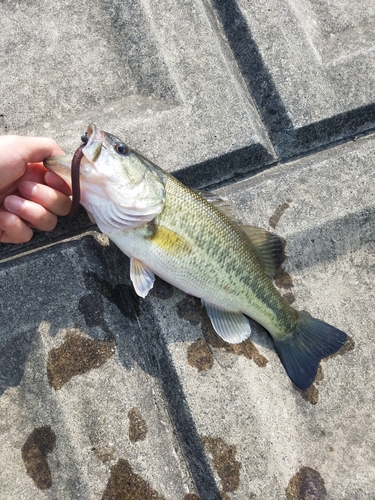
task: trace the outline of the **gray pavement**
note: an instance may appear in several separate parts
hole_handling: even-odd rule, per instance
[[[349,340],[339,354],[323,361],[313,386],[302,392],[289,381],[266,331],[252,322],[252,338],[237,346],[229,345],[217,337],[198,301],[158,279],[148,298],[138,299],[129,280],[129,260],[98,231],[82,210],[73,219],[62,218],[53,233],[39,233],[26,245],[0,245],[0,499],[162,499],[170,500],[253,499],[375,499],[375,386],[373,374],[375,309],[374,304],[375,254],[375,190],[374,5],[368,0],[355,7],[349,3],[294,1],[258,3],[211,0],[182,1],[93,1],[88,8],[68,0],[58,3],[37,2],[3,2],[0,7],[1,93],[0,132],[52,136],[69,152],[74,152],[89,121],[121,138],[192,187],[208,187],[229,201],[238,220],[274,231],[285,239],[287,258],[275,280],[280,291],[292,305],[348,332]]]

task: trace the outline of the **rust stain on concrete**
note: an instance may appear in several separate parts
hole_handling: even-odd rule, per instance
[[[287,500],[325,500],[327,496],[324,481],[319,472],[309,467],[302,467],[291,479],[286,490],[286,494]]]
[[[28,437],[21,450],[22,456],[26,469],[27,474],[32,478],[35,484],[39,489],[44,490],[51,488],[53,482],[50,468],[47,459],[47,455],[52,452],[56,444],[56,435],[50,426],[42,426],[44,427],[35,428]]]
[[[47,366],[47,375],[50,386],[57,390],[61,389],[73,376],[84,374],[93,369],[97,369],[101,366],[112,356],[115,351],[115,342],[93,340],[82,336],[76,333],[75,329],[69,329],[65,337],[64,342],[60,347],[51,350],[48,355]]]
[[[128,412],[129,424],[129,437],[132,442],[135,442],[143,440],[146,438],[148,431],[147,423],[143,418],[139,409],[135,407]]]
[[[125,459],[119,459],[117,463],[111,468],[111,472],[102,500],[164,500],[162,496],[156,491],[139,475],[134,472],[129,462]]]

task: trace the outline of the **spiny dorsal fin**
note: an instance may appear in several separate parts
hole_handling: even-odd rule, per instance
[[[203,191],[199,190],[195,192],[198,194],[214,206],[218,210],[224,214],[228,218],[237,224],[238,222],[234,217],[229,202],[221,198],[217,195],[208,191]]]
[[[238,225],[245,233],[250,241],[264,272],[271,278],[275,277],[276,270],[284,260],[284,244],[280,237],[262,228],[247,226],[242,225],[233,215],[229,202],[221,198],[215,194],[208,191],[197,191],[197,193],[210,203],[215,206],[215,208],[221,212],[234,223]]]
[[[277,269],[280,266],[284,259],[284,245],[282,240],[280,237],[261,228],[246,226],[240,226],[247,236],[251,243],[261,265],[265,273],[270,277],[274,277]]]

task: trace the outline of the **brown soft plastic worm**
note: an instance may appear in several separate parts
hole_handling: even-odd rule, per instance
[[[83,154],[83,149],[88,141],[88,137],[84,134],[81,138],[83,144],[80,145],[74,154],[72,159],[71,168],[71,178],[72,200],[72,204],[69,216],[73,217],[78,209],[80,202],[80,164]]]

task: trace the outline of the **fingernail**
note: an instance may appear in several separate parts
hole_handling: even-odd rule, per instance
[[[7,210],[11,212],[16,213],[20,211],[24,203],[24,200],[16,196],[8,196],[4,201],[4,205]]]

